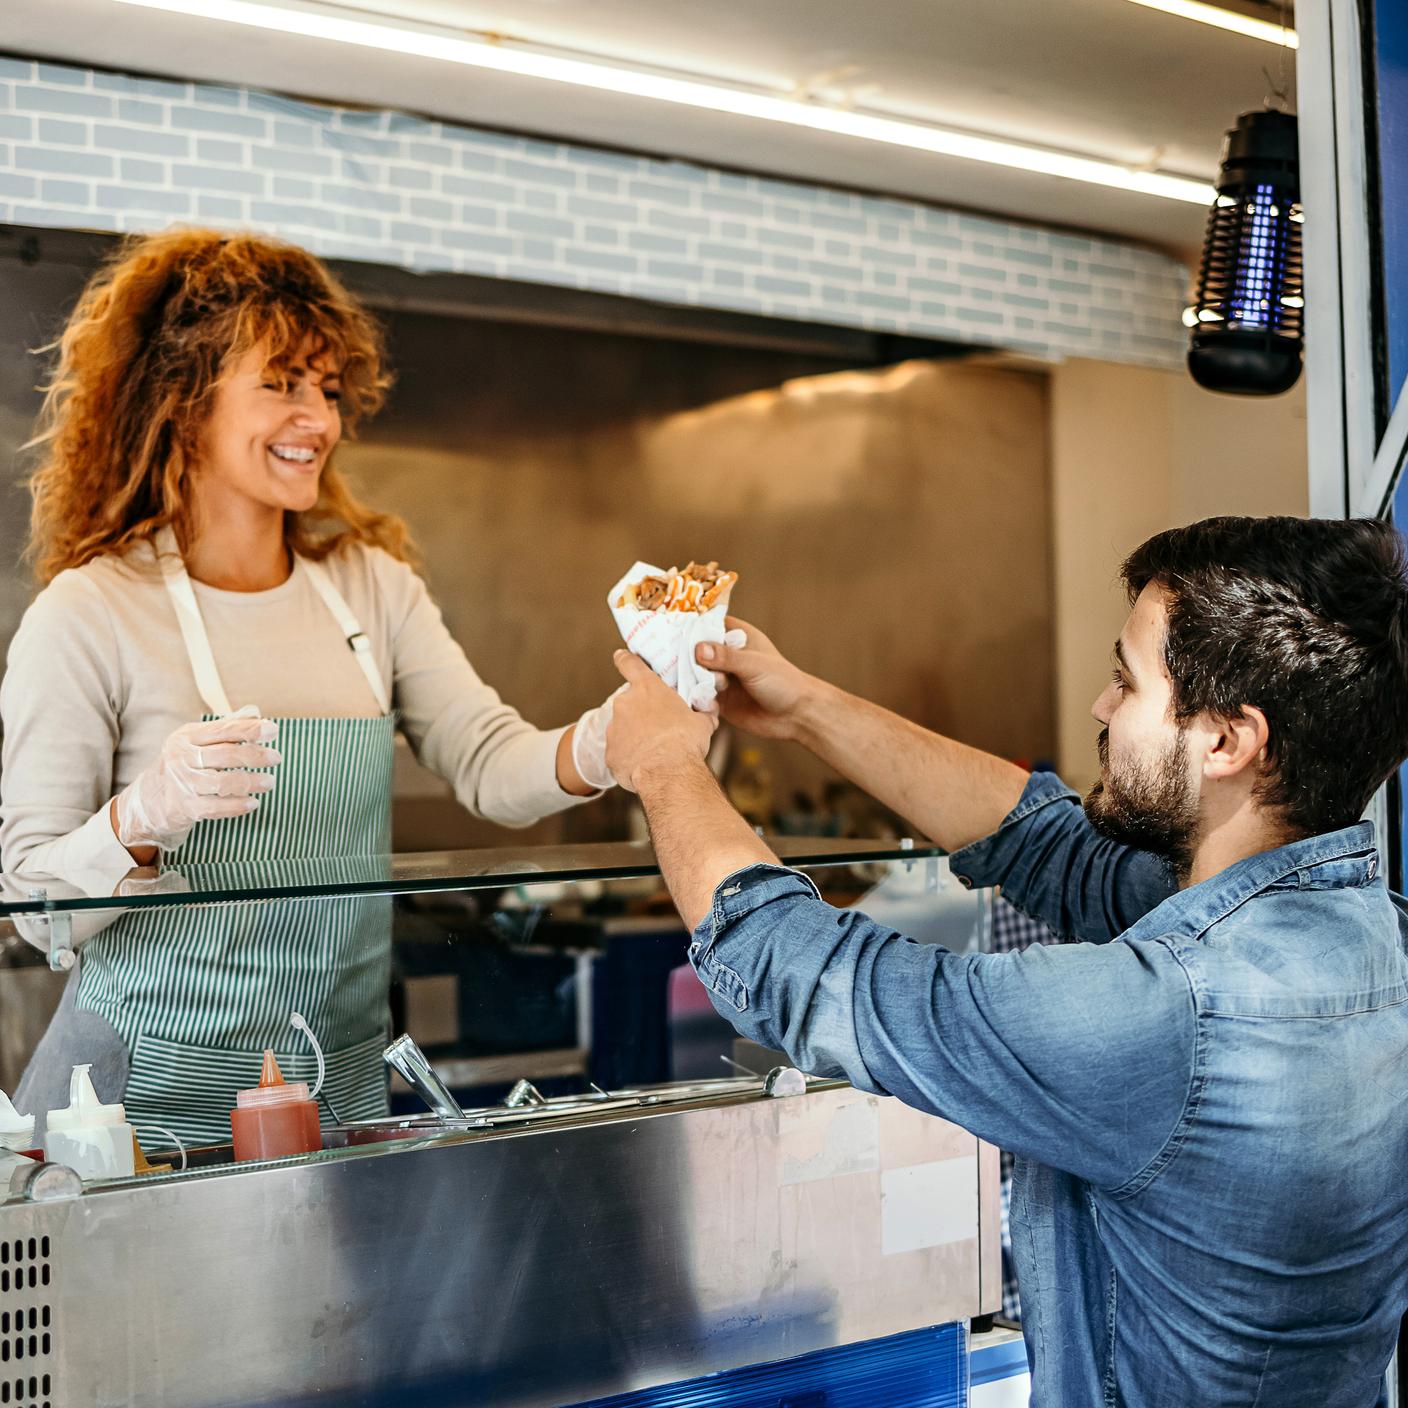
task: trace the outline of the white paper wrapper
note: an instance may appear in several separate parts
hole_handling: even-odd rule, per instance
[[[695,647],[703,642],[723,643],[729,594],[704,613],[659,610],[645,611],[618,604],[627,587],[649,576],[664,576],[662,569],[637,561],[608,594],[608,604],[626,646],[645,661],[668,684],[672,685],[692,708],[702,710],[711,707],[717,693],[713,672],[695,661]]]

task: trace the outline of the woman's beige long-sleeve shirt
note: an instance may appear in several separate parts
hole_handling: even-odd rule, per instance
[[[6,872],[61,874],[120,866],[126,857],[108,820],[108,802],[155,758],[172,730],[205,714],[172,605],[150,550],[140,547],[124,558],[107,555],[56,577],[31,604],[12,643],[0,694],[4,738],[0,793],[0,858]],[[418,574],[383,551],[358,545],[326,560],[327,569],[367,635],[384,679],[390,680],[401,729],[422,764],[451,783],[460,802],[476,814],[507,826],[525,825],[578,803],[557,784],[555,758],[561,730],[542,731],[527,722],[482,681],[448,631]],[[340,630],[300,564],[282,586],[256,593],[231,592],[192,582],[231,707],[255,704],[266,717],[360,717],[379,712],[370,688]]]

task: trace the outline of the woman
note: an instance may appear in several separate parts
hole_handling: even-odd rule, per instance
[[[131,241],[87,287],[63,335],[38,439],[44,456],[33,481],[32,553],[43,588],[20,624],[0,693],[4,737],[0,846],[6,871],[72,875],[132,866],[370,856],[388,851],[393,735],[398,724],[422,763],[450,782],[466,808],[508,826],[531,824],[609,786],[603,744],[608,704],[551,733],[530,726],[475,674],[407,560],[404,525],[359,503],[330,461],[341,434],[380,406],[388,381],[376,325],[309,253],[259,237],[183,229]],[[388,901],[340,900],[133,912],[88,940],[61,1007],[17,1092],[20,1106],[39,1115],[64,1102],[70,1063],[91,1060],[103,1099],[126,1098],[130,1117],[198,1140],[225,1139],[234,1091],[257,1080],[259,1050],[269,1044],[296,1064],[300,1051],[288,1014],[300,1010],[330,1049],[328,1086],[342,1118],[385,1112],[384,1041],[390,930]]]

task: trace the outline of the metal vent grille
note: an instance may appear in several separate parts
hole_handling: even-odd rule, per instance
[[[24,1238],[0,1239],[0,1408],[53,1408],[52,1309],[49,1298],[51,1281],[50,1242],[48,1235]]]

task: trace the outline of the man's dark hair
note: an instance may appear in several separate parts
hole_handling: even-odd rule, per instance
[[[1269,725],[1268,765],[1257,794],[1264,806],[1277,809],[1288,828],[1301,837],[1333,830],[1358,822],[1374,792],[1408,754],[1408,564],[1398,532],[1384,520],[1217,517],[1155,535],[1132,552],[1121,567],[1131,604],[1151,581],[1165,591],[1168,617],[1164,657],[1172,682],[1173,714],[1182,722],[1203,711],[1234,719],[1249,705],[1261,709]]]

